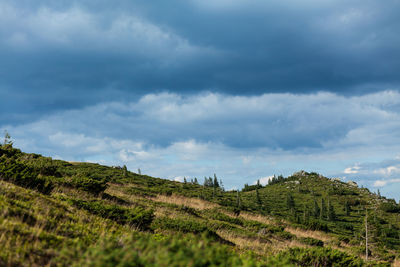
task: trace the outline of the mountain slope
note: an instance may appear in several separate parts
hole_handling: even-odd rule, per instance
[[[209,183],[205,186],[192,183],[182,183],[141,175],[128,171],[123,167],[109,167],[91,163],[72,163],[25,153],[8,145],[0,147],[0,247],[0,265],[19,266],[70,265],[105,266],[146,266],[150,265],[173,266],[238,265],[251,266],[280,266],[336,264],[342,266],[361,266],[367,264],[395,264],[399,249],[399,216],[397,204],[357,187],[325,178],[317,174],[299,173],[290,177],[277,179],[267,186],[246,187],[240,192],[224,192],[221,187]],[[370,257],[368,263],[361,259],[365,250],[362,239],[366,207],[369,211]],[[322,198],[332,211],[315,214],[316,205],[323,211]]]

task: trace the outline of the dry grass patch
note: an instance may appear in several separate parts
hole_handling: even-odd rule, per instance
[[[245,212],[242,211],[239,216],[247,220],[261,222],[259,223],[268,224],[272,224],[273,226],[277,222],[265,216],[257,214],[253,214]]]
[[[189,198],[173,194],[170,196],[160,195],[156,195],[158,196],[151,199],[158,202],[162,202],[171,204],[182,205],[186,206],[200,210],[210,209],[214,208],[219,207],[219,205],[203,200],[195,198]]]
[[[105,191],[105,193],[122,199],[129,202],[133,203],[139,200],[142,200],[147,198],[139,195],[126,193],[121,190],[123,186],[115,184],[109,184],[109,185]]]
[[[332,237],[327,234],[320,231],[306,230],[301,229],[297,228],[292,228],[294,227],[287,226],[286,228],[285,226],[285,231],[289,232],[299,237],[310,237],[316,239],[322,240],[325,244],[326,243],[333,240],[333,237]]]
[[[393,267],[400,267],[400,259],[395,259],[393,263],[392,264]]]
[[[223,230],[217,230],[217,234],[223,238],[233,243],[241,249],[250,250],[260,255],[275,254],[279,252],[287,249],[291,247],[310,247],[296,240],[279,240],[273,237],[270,238],[274,240],[256,238],[252,238],[241,236],[229,231]]]

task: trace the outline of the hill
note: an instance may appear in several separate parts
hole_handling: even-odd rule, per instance
[[[240,191],[224,191],[217,179],[206,178],[203,186],[194,181],[182,183],[129,172],[125,167],[109,167],[91,163],[67,162],[35,154],[24,153],[10,145],[2,145],[0,152],[0,266],[207,266],[211,265],[232,266],[382,266],[399,265],[400,223],[399,205],[394,201],[370,192],[353,184],[332,180],[315,173],[300,172],[286,178],[280,176],[272,180],[268,186],[246,186]],[[367,231],[368,237],[368,261],[365,260],[365,235]]]

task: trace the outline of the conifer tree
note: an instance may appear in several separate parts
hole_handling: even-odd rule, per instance
[[[12,148],[13,142],[11,139],[11,136],[9,134],[7,130],[5,130],[4,133],[4,137],[3,146],[11,146]]]
[[[198,185],[198,181],[196,177],[194,179],[194,184]]]
[[[321,198],[321,210],[320,217],[321,219],[325,219],[327,216],[327,209],[324,198]]]
[[[216,174],[214,174],[214,177],[213,186],[216,188],[220,186],[218,182],[218,180],[216,176]]]
[[[237,199],[236,203],[237,201],[236,205],[239,210],[240,208],[241,203],[240,199],[239,190],[237,190]]]
[[[295,202],[293,197],[290,193],[289,195],[288,193],[286,201],[287,207],[290,210],[294,210],[295,206]]]
[[[123,177],[125,177],[126,179],[127,175],[127,169],[126,165],[123,165],[123,169],[122,167],[123,171]]]
[[[315,198],[314,200],[314,214],[313,214],[315,218],[319,218],[320,216],[320,207],[319,207],[317,202]]]
[[[184,178],[184,184],[188,183],[187,182],[187,180],[185,176]]]
[[[347,216],[349,216],[350,215],[351,207],[348,201],[346,199],[345,203],[344,210]]]
[[[304,204],[303,220],[304,223],[308,223],[309,222],[310,212],[307,206]]]
[[[261,206],[262,202],[259,194],[259,190],[257,186],[256,189],[256,202],[259,203],[257,204]]]
[[[333,205],[332,205],[330,200],[328,197],[328,220],[330,221],[334,221],[336,219],[336,215]]]

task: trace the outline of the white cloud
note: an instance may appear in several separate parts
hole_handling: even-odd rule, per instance
[[[389,166],[384,168],[380,168],[376,170],[373,171],[374,173],[385,176],[389,176],[393,174],[399,174],[400,172],[400,164],[397,166]]]
[[[216,55],[217,51],[210,47],[202,47],[192,44],[185,38],[168,29],[157,25],[136,14],[119,13],[115,15],[91,12],[77,5],[73,5],[68,8],[60,9],[54,9],[47,6],[42,6],[28,11],[9,3],[0,3],[0,19],[0,38],[3,32],[5,43],[10,45],[14,49],[42,49],[49,46],[75,51],[115,53],[122,54],[126,57],[145,57],[149,59],[159,60],[159,67],[170,67],[177,64],[177,61],[184,62],[188,58],[192,57]],[[12,27],[5,27],[4,25],[12,25]]]
[[[264,186],[268,184],[268,182],[274,177],[273,175],[271,176],[263,177],[257,180],[252,183],[252,185],[256,185],[258,181],[259,180],[260,182],[260,184]]]
[[[360,168],[360,167],[356,165],[356,166],[346,168],[343,172],[346,174],[355,174],[359,172]]]
[[[395,183],[400,183],[400,179],[390,179],[388,180],[378,180],[374,181],[373,186],[376,187],[383,187],[387,185],[389,185]]]
[[[389,182],[381,180],[376,180],[373,185],[375,187],[382,187],[384,186]]]
[[[357,97],[346,97],[328,93],[296,95],[292,94],[267,94],[256,96],[234,96],[211,93],[187,96],[166,93],[146,95],[134,102],[107,102],[79,109],[59,112],[30,123],[16,126],[1,126],[8,129],[15,140],[15,144],[24,150],[76,161],[80,160],[101,161],[111,165],[125,165],[134,170],[140,167],[145,174],[172,179],[178,176],[195,177],[200,178],[215,174],[222,178],[227,187],[234,186],[238,187],[262,177],[264,184],[271,177],[265,177],[265,173],[289,175],[294,172],[303,169],[337,177],[344,176],[357,181],[364,179],[371,185],[377,180],[395,179],[399,172],[400,162],[396,157],[400,148],[400,138],[396,133],[400,131],[400,119],[399,115],[400,93],[391,91]],[[370,165],[364,162],[378,162]]]
[[[179,182],[183,182],[184,180],[184,176],[178,176],[173,179],[173,180]]]

